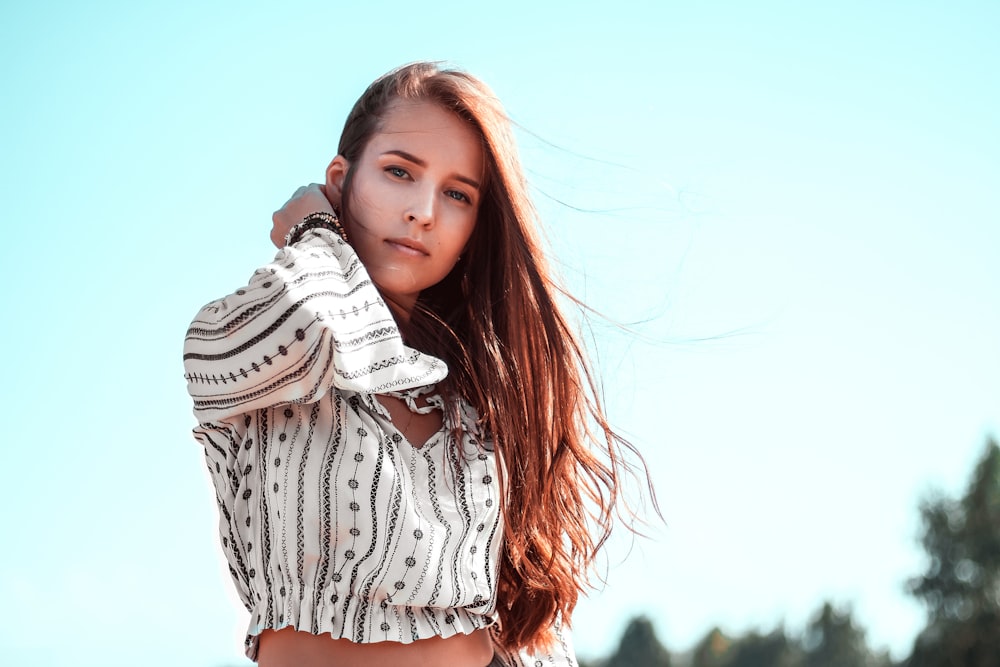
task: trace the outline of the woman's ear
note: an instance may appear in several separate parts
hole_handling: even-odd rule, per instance
[[[327,168],[326,172],[325,193],[332,206],[338,210],[342,209],[342,202],[343,186],[350,164],[342,155],[337,155],[331,162]]]

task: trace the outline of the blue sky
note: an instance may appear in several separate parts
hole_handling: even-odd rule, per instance
[[[180,346],[186,325],[200,305],[233,289],[270,258],[269,215],[301,184],[322,179],[347,111],[367,83],[394,66],[416,59],[444,59],[480,75],[495,89],[521,128],[521,151],[558,262],[569,288],[614,320],[637,323],[638,338],[598,321],[593,328],[612,417],[647,456],[668,524],[630,548],[625,535],[611,543],[606,587],[579,605],[575,637],[582,657],[608,653],[630,615],[646,612],[671,650],[689,649],[713,624],[735,633],[784,623],[797,632],[824,598],[851,605],[873,644],[904,656],[922,623],[922,611],[902,590],[924,563],[916,544],[918,500],[931,488],[958,493],[988,436],[1000,434],[1000,125],[997,121],[1000,11],[995,3],[624,2],[510,3],[483,8],[471,3],[287,3],[4,3],[0,8],[0,190],[6,234],[3,346],[10,381],[2,404],[7,428],[5,483],[1,485],[0,644],[15,665],[236,665],[245,623],[216,545],[214,505],[181,377]]]

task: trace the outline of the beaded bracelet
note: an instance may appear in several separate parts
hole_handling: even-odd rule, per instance
[[[313,212],[308,215],[290,229],[285,238],[285,246],[290,245],[300,240],[304,234],[310,230],[318,228],[322,228],[336,233],[346,242],[348,241],[346,232],[336,215],[326,212]]]

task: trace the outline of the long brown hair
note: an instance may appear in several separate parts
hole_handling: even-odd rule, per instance
[[[633,447],[610,428],[581,343],[558,308],[556,296],[564,293],[550,272],[538,234],[537,215],[531,203],[507,114],[491,90],[476,78],[463,72],[420,61],[394,70],[374,82],[353,107],[345,123],[338,150],[351,164],[344,183],[345,218],[353,168],[394,100],[433,101],[454,112],[475,128],[482,141],[487,168],[477,223],[463,257],[444,280],[423,292],[404,334],[410,345],[446,360],[451,372],[442,390],[463,397],[475,407],[503,463],[504,546],[499,567],[498,600],[501,642],[510,649],[546,647],[552,639],[550,628],[559,615],[568,622],[596,553],[609,536],[617,512],[632,516],[620,492],[622,473],[631,469],[622,454]]]

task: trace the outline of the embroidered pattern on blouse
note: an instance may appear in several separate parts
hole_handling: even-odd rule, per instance
[[[448,373],[442,361],[405,346],[389,311],[350,246],[326,230],[312,230],[297,243],[280,251],[272,264],[255,272],[247,287],[203,307],[189,328],[185,343],[185,374],[199,424],[193,432],[203,447],[218,502],[220,537],[233,580],[251,617],[247,635],[247,656],[256,659],[257,637],[263,630],[289,627],[364,643],[388,640],[406,643],[430,637],[466,633],[495,624],[496,571],[503,533],[495,453],[478,428],[475,409],[460,401],[460,424],[447,423],[423,445],[415,448],[398,432],[374,394],[391,392],[417,413],[441,408],[446,422],[450,413],[433,387]],[[559,636],[563,652],[548,657],[497,653],[507,665],[575,665],[568,637]],[[423,395],[428,405],[417,407],[415,397]]]

